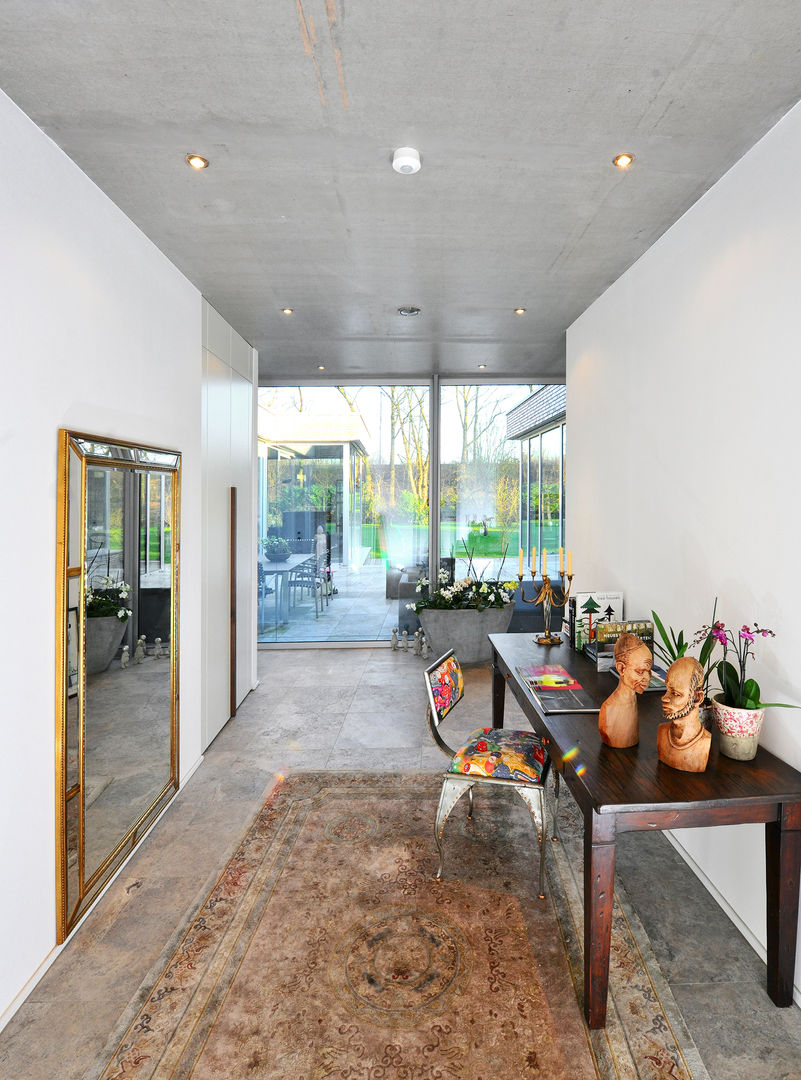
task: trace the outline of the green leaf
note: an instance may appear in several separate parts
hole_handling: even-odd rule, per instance
[[[716,667],[719,682],[724,694],[724,703],[730,706],[739,707],[739,679],[737,671],[730,662],[721,660]]]
[[[760,689],[757,683],[754,679],[747,679],[743,685],[742,696],[743,701],[755,702],[756,704],[743,705],[742,707],[749,708],[757,708],[760,698]]]
[[[673,655],[670,652],[670,640],[664,626],[656,612],[652,610],[652,616],[655,624],[669,655]]]
[[[760,702],[759,708],[774,708],[778,707],[783,708],[797,709],[801,708],[801,706],[784,703],[766,702]]]
[[[715,640],[710,632],[705,639],[699,653],[699,661],[704,668],[714,648]]]

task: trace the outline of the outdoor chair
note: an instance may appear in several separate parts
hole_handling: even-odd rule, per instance
[[[298,590],[302,597],[305,589],[312,595],[314,603],[315,620],[322,611],[323,601],[322,584],[317,572],[315,555],[310,555],[310,557],[290,572],[288,583],[288,587],[290,591],[290,606],[295,606]]]
[[[463,697],[464,683],[462,669],[451,649],[426,670],[425,677],[429,702],[427,718],[431,735],[438,747],[451,759],[445,771],[436,818],[435,833],[439,856],[436,878],[441,880],[444,860],[442,839],[447,818],[462,795],[468,792],[468,819],[473,817],[473,786],[479,784],[512,787],[527,805],[535,819],[538,810],[541,822],[540,846],[539,897],[544,898],[544,882],[547,827],[546,784],[552,761],[540,738],[532,731],[488,727],[476,729],[468,735],[462,749],[454,750],[443,739],[439,729],[441,723]],[[558,810],[558,775],[555,773],[555,799]]]
[[[321,610],[323,602],[327,608],[332,594],[332,584],[330,570],[330,554],[326,551],[316,553],[316,573],[317,583],[321,596]]]

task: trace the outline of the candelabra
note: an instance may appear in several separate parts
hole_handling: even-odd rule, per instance
[[[561,585],[553,588],[548,572],[544,570],[542,584],[539,590],[533,598],[527,599],[524,592],[523,577],[522,571],[517,575],[520,585],[520,596],[524,603],[542,604],[544,624],[544,635],[537,637],[537,643],[544,645],[560,645],[562,641],[560,634],[551,634],[551,615],[553,606],[565,607],[569,597],[572,584],[573,574],[568,572],[567,579],[567,588],[565,588],[565,574],[560,571]],[[534,584],[534,578],[532,569],[532,584]]]

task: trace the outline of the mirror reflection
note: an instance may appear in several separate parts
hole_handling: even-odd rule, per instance
[[[63,655],[59,673],[61,743],[59,812],[61,837],[59,940],[66,934],[122,860],[135,845],[177,788],[177,644],[176,635],[178,454],[62,433],[62,479],[66,487],[60,502],[60,612]]]

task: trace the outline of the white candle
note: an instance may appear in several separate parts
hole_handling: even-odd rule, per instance
[[[542,571],[543,577],[547,575],[547,549],[543,548],[542,551]]]
[[[521,547],[519,550],[519,576],[522,577],[523,573],[523,550]]]
[[[564,549],[560,545],[559,552],[559,561],[560,575],[563,576],[564,574]]]
[[[532,580],[536,577],[536,546],[533,546],[531,553],[531,572]]]
[[[568,576],[571,577],[573,572],[572,569],[572,552],[568,549],[567,558],[567,568]]]

